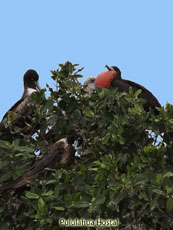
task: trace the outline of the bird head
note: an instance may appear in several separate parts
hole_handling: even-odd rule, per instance
[[[87,78],[84,83],[85,91],[88,93],[92,93],[94,91],[95,87],[95,78],[91,76]]]
[[[24,79],[23,77],[24,83],[24,88],[29,88],[34,89],[38,91],[42,90],[41,89],[40,85],[39,84],[39,77],[38,73],[34,70],[31,69],[29,70],[24,74]]]
[[[111,84],[111,82],[115,79],[120,80],[121,78],[121,72],[118,67],[114,66],[110,67],[106,65],[105,67],[109,70],[101,73],[96,77],[95,86],[96,87],[109,88]]]

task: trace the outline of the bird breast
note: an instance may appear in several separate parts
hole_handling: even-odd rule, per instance
[[[29,109],[28,105],[29,101],[29,97],[25,97],[23,101],[17,106],[14,112],[19,113],[21,115],[26,115]]]

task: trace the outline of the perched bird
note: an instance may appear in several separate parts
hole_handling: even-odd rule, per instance
[[[10,111],[12,111],[21,115],[21,116],[25,116],[28,111],[28,102],[30,95],[34,92],[40,91],[41,89],[38,80],[39,80],[39,76],[35,70],[28,70],[24,75],[23,79],[24,85],[24,91],[22,96],[21,99],[16,102],[6,113],[3,117],[1,122],[6,118],[7,118],[9,110]]]
[[[131,87],[134,93],[138,90],[141,89],[142,91],[139,95],[139,97],[144,99],[147,101],[146,102],[143,106],[146,112],[147,111],[148,112],[150,107],[151,108],[152,108],[155,114],[159,114],[158,113],[157,107],[161,107],[161,105],[157,99],[151,92],[141,85],[131,81],[127,80],[121,78],[121,72],[118,67],[114,66],[111,67],[111,68],[106,65],[106,66],[108,69],[108,71],[100,73],[96,78],[95,81],[91,87],[91,82],[88,86],[88,88],[91,92],[94,84],[95,87],[109,88],[111,86],[117,88],[119,92],[123,92],[124,91],[128,93],[129,93],[129,88]]]
[[[69,165],[74,164],[75,150],[75,149],[72,144],[74,143],[73,137],[67,137],[69,138],[65,138],[61,139],[54,144],[48,154],[44,155],[42,159],[37,161],[31,168],[31,169],[15,180],[1,186],[0,189],[0,194],[6,192],[19,188],[26,185],[28,181],[34,179],[46,168],[55,169],[58,162],[61,164]]]
[[[85,91],[88,93],[92,92],[95,88],[95,77],[91,76],[87,78],[84,83]]]

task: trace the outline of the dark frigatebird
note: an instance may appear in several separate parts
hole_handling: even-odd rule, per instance
[[[75,153],[75,149],[72,144],[74,143],[74,141],[73,137],[67,137],[69,138],[64,138],[56,142],[52,147],[49,153],[45,155],[44,155],[42,159],[37,161],[30,169],[30,170],[25,173],[21,176],[16,179],[15,180],[5,184],[0,187],[0,194],[6,192],[8,192],[15,189],[20,188],[28,184],[26,183],[31,180],[36,178],[45,168],[55,169],[58,162],[61,164],[70,165],[74,163]]]
[[[24,87],[24,91],[22,96],[20,100],[19,100],[7,111],[3,117],[1,122],[0,123],[0,132],[4,133],[4,134],[9,132],[9,128],[5,127],[6,120],[8,117],[9,112],[12,111],[13,113],[13,117],[15,121],[14,124],[16,126],[22,128],[23,132],[24,133],[25,133],[29,132],[30,128],[26,126],[26,122],[29,123],[31,123],[31,118],[30,118],[27,116],[29,111],[29,100],[31,95],[35,92],[39,92],[41,89],[40,85],[39,84],[39,77],[38,73],[34,70],[31,69],[25,72],[23,79]]]
[[[139,97],[145,99],[146,101],[144,105],[143,106],[146,112],[147,111],[148,112],[150,107],[151,108],[152,108],[155,114],[159,114],[158,113],[157,107],[161,107],[161,105],[157,99],[151,92],[141,85],[137,83],[127,80],[121,78],[121,72],[118,67],[114,66],[111,67],[111,68],[106,65],[106,66],[108,69],[108,71],[100,73],[96,78],[94,83],[93,84],[90,80],[90,78],[87,78],[84,84],[88,86],[87,87],[88,91],[93,91],[93,85],[96,87],[108,88],[111,86],[118,89],[119,92],[123,92],[124,91],[128,93],[129,93],[129,88],[131,87],[134,93],[138,90],[141,89],[141,94],[140,92]]]
[[[25,73],[23,78],[24,86],[24,91],[22,96],[21,99],[16,102],[6,113],[3,117],[1,122],[3,122],[8,116],[8,112],[11,111],[18,114],[23,117],[26,116],[27,113],[29,108],[28,105],[29,97],[30,97],[32,93],[37,92],[41,90],[38,80],[39,80],[39,76],[37,72],[34,70],[30,69]]]

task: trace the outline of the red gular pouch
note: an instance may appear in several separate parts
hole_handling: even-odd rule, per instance
[[[106,71],[99,74],[96,78],[95,83],[95,87],[109,88],[114,78],[118,77],[118,73],[116,71],[110,70],[111,71]]]

